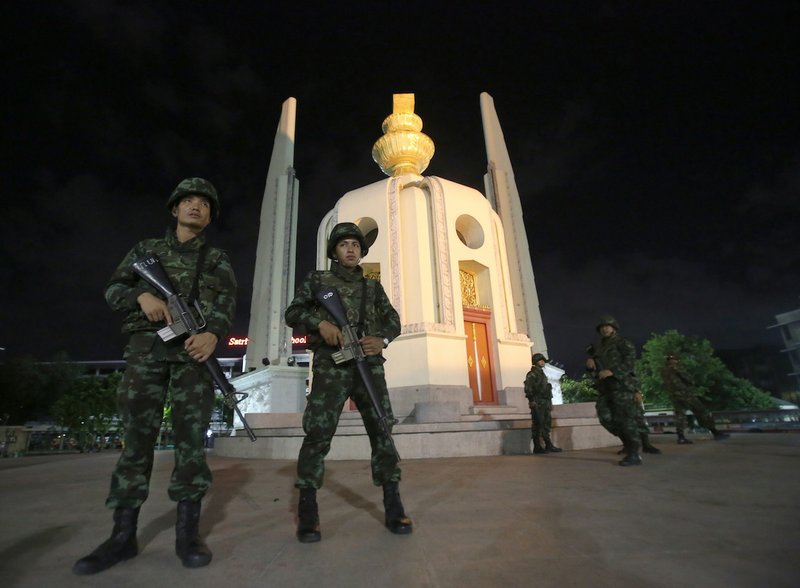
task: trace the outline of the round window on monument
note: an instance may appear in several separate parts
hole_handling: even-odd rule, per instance
[[[377,238],[379,231],[377,223],[372,217],[362,217],[355,221],[355,223],[359,228],[364,236],[367,246],[370,247],[374,244]]]
[[[456,220],[455,227],[458,238],[468,247],[472,249],[478,249],[484,244],[484,232],[480,224],[475,218],[470,215],[465,214],[459,216]]]

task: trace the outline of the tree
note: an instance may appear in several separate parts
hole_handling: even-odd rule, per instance
[[[734,376],[718,357],[714,356],[714,351],[709,340],[686,336],[673,329],[660,335],[654,334],[644,345],[642,355],[636,366],[636,372],[641,384],[642,391],[648,403],[670,406],[671,402],[664,385],[661,375],[668,353],[677,354],[680,358],[681,370],[694,382],[696,394],[705,400],[711,410],[731,410],[751,408],[768,408],[774,406],[769,394],[757,388],[748,381]]]
[[[570,378],[565,374],[560,380],[562,395],[564,403],[595,402],[597,398],[597,392],[594,386],[594,380],[587,375],[583,375],[580,379],[576,380]]]
[[[81,448],[93,447],[97,438],[102,437],[107,433],[118,416],[116,388],[121,378],[121,373],[115,373],[106,377],[88,376],[75,380],[72,385],[53,405],[51,411],[53,416],[61,427],[68,429]]]
[[[49,416],[52,404],[69,389],[80,375],[81,369],[68,361],[67,355],[62,353],[56,356],[52,362],[41,363],[29,356],[16,358],[6,363],[0,364],[0,424],[9,425],[21,425],[30,420],[40,420]]]

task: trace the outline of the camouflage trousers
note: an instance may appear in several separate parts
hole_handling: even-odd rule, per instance
[[[161,425],[167,392],[171,393],[171,411],[174,436],[174,465],[168,491],[169,497],[174,501],[189,500],[196,501],[202,498],[211,485],[211,473],[206,461],[204,440],[214,403],[212,378],[205,365],[194,362],[154,361],[149,354],[132,353],[126,356],[128,364],[118,389],[118,399],[122,423],[125,430],[123,450],[112,475],[110,490],[106,503],[109,508],[136,508],[147,499],[154,456],[154,448]]]
[[[605,397],[600,397],[596,403],[596,407],[599,421],[604,428],[614,435],[619,437],[619,430],[614,426],[609,403]],[[637,427],[641,437],[642,435],[649,436],[650,431],[646,420],[644,408],[639,402],[635,402],[635,415]]]
[[[551,426],[551,422],[552,400],[544,398],[542,399],[534,399],[536,403],[535,407],[531,409],[531,421],[532,439],[537,442],[540,438],[544,440],[550,440]]]
[[[621,438],[624,444],[637,452],[641,446],[640,436],[642,432],[641,426],[647,432],[643,411],[639,417],[637,407],[642,408],[635,399],[635,390],[623,385],[616,378],[611,377],[600,381],[598,399],[596,403],[596,409],[599,421],[611,434]]]
[[[687,427],[688,421],[686,411],[691,410],[697,421],[701,426],[711,431],[716,430],[713,417],[700,400],[700,399],[693,395],[682,396],[676,395],[672,395],[671,400],[674,410],[674,421],[676,429],[676,433],[683,434]]]
[[[303,427],[306,435],[299,453],[295,486],[299,488],[322,488],[325,468],[324,460],[329,451],[346,400],[351,397],[360,413],[371,444],[371,467],[373,484],[380,486],[390,481],[400,481],[401,472],[390,444],[381,430],[378,418],[354,362],[337,365],[329,357],[314,358],[312,385],[303,417]],[[386,386],[383,365],[369,365],[375,388],[379,395],[384,410],[391,422],[393,415]]]

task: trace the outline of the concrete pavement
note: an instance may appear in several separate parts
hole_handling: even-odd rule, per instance
[[[643,467],[619,468],[615,448],[570,451],[563,454],[404,460],[402,497],[416,527],[412,536],[394,536],[384,528],[380,489],[371,485],[368,461],[328,462],[325,487],[319,492],[323,541],[316,544],[299,544],[294,537],[297,493],[293,486],[295,462],[286,460],[254,460],[210,456],[215,486],[204,502],[201,529],[215,555],[210,567],[185,570],[174,554],[174,506],[165,495],[172,464],[172,452],[158,452],[148,501],[143,505],[139,527],[140,556],[94,577],[73,576],[71,564],[109,536],[112,514],[103,507],[115,453],[0,459],[0,585],[18,587],[60,586],[191,587],[467,587],[592,587],[637,588],[685,586],[720,587],[800,587],[800,566],[795,558],[800,544],[800,434],[748,434],[717,442],[698,436],[694,445],[678,446],[673,435],[651,436],[664,455],[646,456]]]

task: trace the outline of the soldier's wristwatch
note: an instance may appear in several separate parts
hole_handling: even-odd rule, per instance
[[[383,338],[383,348],[387,348],[390,342],[388,338]]]

